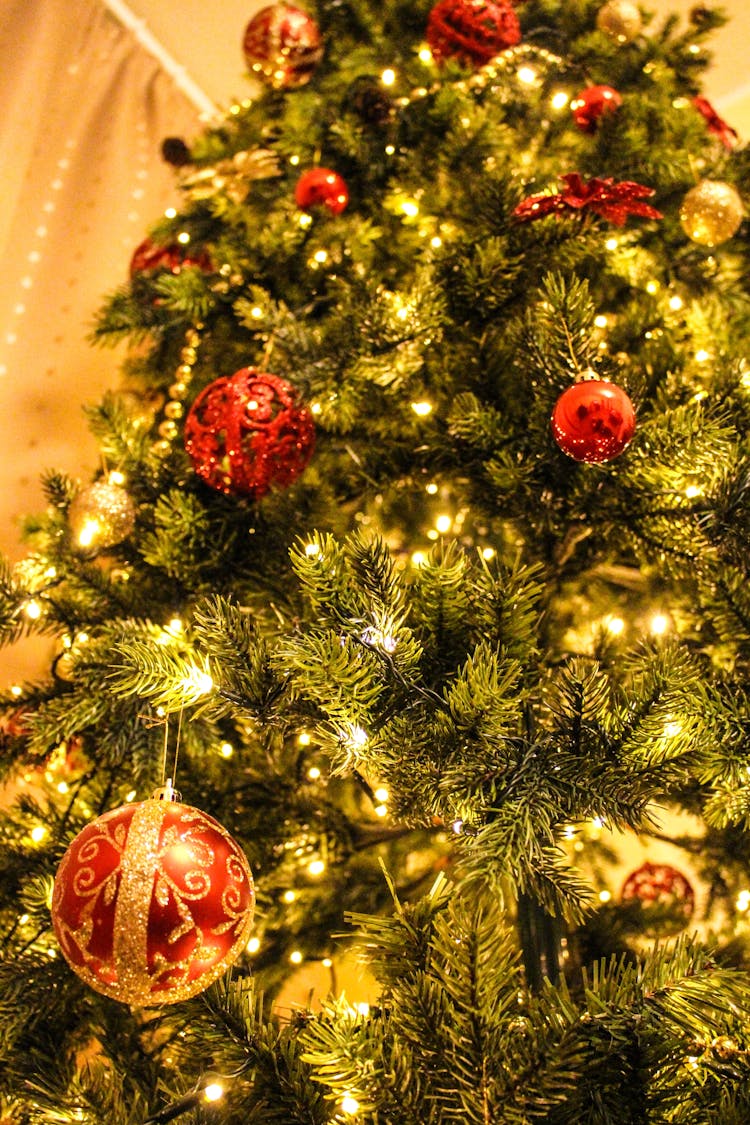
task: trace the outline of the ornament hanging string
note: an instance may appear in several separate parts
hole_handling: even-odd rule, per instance
[[[162,766],[162,774],[161,779],[163,788],[171,788],[176,782],[178,758],[179,754],[182,721],[183,715],[183,708],[181,707],[179,712],[177,733],[175,742],[174,755],[171,776],[167,779],[167,766],[169,734],[169,717],[166,715],[164,726],[164,746]]]

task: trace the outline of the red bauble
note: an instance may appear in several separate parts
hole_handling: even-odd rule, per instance
[[[182,268],[195,267],[208,272],[213,271],[213,264],[209,254],[204,251],[193,252],[178,243],[158,245],[149,238],[147,238],[136,247],[132,256],[129,270],[131,278],[143,273],[152,273],[158,270],[164,270],[178,274]]]
[[[611,87],[606,85],[595,85],[586,88],[579,92],[571,103],[571,109],[575,122],[584,132],[591,133],[595,132],[598,119],[605,113],[612,112],[622,104],[622,99],[619,93]]]
[[[294,88],[307,84],[323,54],[323,47],[320,33],[315,21],[302,10],[284,3],[270,5],[260,10],[247,25],[244,36],[243,49],[248,68],[276,89]]]
[[[521,36],[519,20],[511,4],[506,0],[439,0],[429,14],[426,37],[433,56],[439,63],[452,57],[468,65],[481,66],[505,49],[519,43]]]
[[[311,458],[315,440],[314,424],[310,412],[299,404],[296,389],[283,379],[251,367],[241,369],[230,377],[219,378],[205,388],[193,403],[185,422],[185,446],[197,474],[210,486],[222,492],[260,498],[274,486],[288,486],[299,476]]]
[[[575,384],[562,393],[554,408],[551,419],[553,436],[561,450],[576,461],[588,463],[606,462],[618,456],[629,444],[635,429],[635,413],[629,396],[615,384],[601,380],[585,380]]]
[[[52,920],[64,957],[73,970],[92,988],[114,999],[137,1006],[152,1006],[182,1001],[204,990],[236,960],[247,944],[254,905],[254,885],[246,857],[236,842],[213,818],[191,806],[155,798],[115,809],[87,825],[70,844],[56,874],[52,904]]]
[[[647,862],[631,873],[624,882],[621,895],[623,901],[638,899],[642,904],[645,915],[658,909],[662,912],[668,911],[671,916],[667,919],[659,919],[662,928],[666,927],[668,932],[676,933],[686,925],[692,916],[695,908],[695,895],[691,884],[681,872],[669,865]]]
[[[295,191],[295,201],[300,208],[307,211],[322,206],[334,214],[339,214],[346,208],[349,198],[347,185],[339,174],[330,169],[318,167],[305,171],[299,178]]]

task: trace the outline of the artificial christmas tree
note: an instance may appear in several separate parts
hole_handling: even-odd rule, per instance
[[[95,487],[47,475],[48,512],[28,523],[29,559],[3,573],[0,624],[6,641],[37,628],[56,638],[50,674],[3,697],[2,765],[9,780],[28,780],[0,818],[0,1102],[5,1122],[409,1123],[740,1123],[750,1119],[750,785],[748,427],[750,308],[743,192],[749,157],[697,104],[705,41],[722,17],[704,7],[688,27],[655,26],[634,4],[529,0],[520,5],[320,0],[300,10],[273,4],[244,49],[268,87],[179,151],[180,207],[148,232],[149,246],[178,246],[197,268],[141,268],[104,302],[95,330],[99,342],[131,340],[127,394],[108,396],[92,417],[105,463],[116,467],[129,515],[123,532],[81,544],[77,500]],[[368,1005],[333,989],[323,1004],[277,1004],[284,981],[300,966],[336,966],[355,936],[378,986]],[[128,828],[168,776],[248,864],[200,837],[200,864],[168,807],[131,861]],[[90,988],[80,963],[106,945],[105,973],[119,973],[118,942],[141,985],[118,1001]],[[346,208],[299,205],[300,170],[333,168],[347,188]],[[583,130],[569,107],[578,92],[608,86],[622,101]],[[193,982],[176,1003],[152,1004],[146,987],[176,960]],[[487,63],[462,41],[467,21],[484,44],[498,11],[513,33]],[[708,239],[686,228],[685,201],[701,183],[729,189],[691,215],[710,226]],[[301,63],[273,29],[290,13],[305,32]],[[628,865],[628,837],[654,843],[650,859]],[[193,989],[204,945],[221,957]],[[448,20],[437,61],[426,45]],[[211,911],[197,923],[190,904],[208,897]],[[97,842],[105,832],[111,864],[102,870]],[[602,386],[616,400],[602,425]]]

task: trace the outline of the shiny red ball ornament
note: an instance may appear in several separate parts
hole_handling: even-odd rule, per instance
[[[660,914],[656,927],[667,933],[677,933],[688,923],[695,910],[695,893],[688,879],[678,870],[670,865],[647,862],[627,876],[620,895],[623,902],[637,898],[641,903],[646,916]]]
[[[512,4],[505,0],[439,0],[429,14],[426,34],[427,42],[436,61],[441,62],[451,58],[471,66],[481,66],[507,48],[515,45],[521,40],[521,30],[518,18]]]
[[[316,167],[306,171],[300,176],[295,189],[295,201],[302,210],[310,211],[323,206],[333,214],[340,214],[347,206],[349,199],[347,184],[339,174],[328,168]]]
[[[594,133],[599,119],[603,114],[613,112],[622,104],[622,98],[616,90],[607,85],[594,85],[581,90],[571,102],[570,106],[576,125],[583,131],[587,133]]]
[[[323,54],[323,46],[320,32],[314,20],[302,10],[284,3],[276,3],[261,9],[249,22],[244,33],[243,50],[248,68],[275,89],[286,89],[299,87],[309,82]]]
[[[195,267],[210,273],[214,269],[210,255],[205,251],[194,252],[187,247],[177,243],[162,245],[156,244],[148,237],[137,246],[131,258],[129,270],[131,279],[140,274],[149,274],[161,270],[178,273],[184,268]]]
[[[618,456],[629,444],[635,429],[635,413],[630,399],[624,391],[613,383],[602,380],[584,380],[566,389],[556,402],[551,419],[551,425],[554,438],[561,450],[576,461],[588,463],[606,462]]]
[[[185,422],[185,447],[197,474],[209,485],[219,491],[259,499],[274,486],[288,487],[301,473],[313,455],[315,432],[312,414],[299,403],[297,390],[282,378],[251,367],[241,369],[231,376],[217,379],[203,390],[192,405]]]
[[[144,802],[124,805],[97,818],[79,832],[66,851],[56,874],[52,903],[52,921],[63,955],[76,974],[94,989],[115,1000],[137,1006],[156,1006],[184,1000],[204,990],[236,960],[247,944],[254,906],[254,885],[247,859],[237,843],[216,820],[201,811],[173,800],[173,790],[166,788]]]

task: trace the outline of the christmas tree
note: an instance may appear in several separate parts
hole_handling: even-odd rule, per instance
[[[7,1123],[380,1123],[738,1123],[750,1121],[750,834],[750,592],[750,372],[750,256],[742,197],[748,154],[700,91],[712,33],[724,19],[709,6],[659,23],[626,0],[305,0],[305,11],[275,3],[249,21],[243,51],[259,90],[196,138],[166,138],[163,155],[175,168],[178,205],[143,235],[125,284],[105,298],[93,332],[98,343],[128,343],[123,382],[90,414],[103,465],[88,481],[46,474],[47,512],[26,521],[27,558],[2,570],[0,626],[5,644],[33,631],[53,638],[49,673],[2,696],[2,769],[9,796],[0,817],[0,1122]],[[367,964],[367,1001],[340,990],[341,961],[352,948]],[[305,1001],[312,968],[331,978],[327,997]]]

